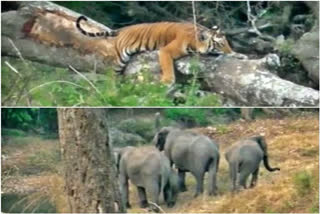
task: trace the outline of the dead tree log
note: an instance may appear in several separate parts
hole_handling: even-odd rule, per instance
[[[2,55],[13,56],[17,57],[20,54],[27,59],[60,67],[67,67],[70,65],[81,71],[85,71],[106,72],[106,68],[113,65],[115,50],[109,39],[93,39],[86,37],[79,33],[75,26],[75,21],[79,14],[49,2],[23,2],[17,11],[13,11],[2,13]],[[262,59],[258,60],[241,60],[231,57],[198,56],[198,62],[201,72],[199,78],[202,87],[209,91],[215,92],[221,94],[225,97],[234,100],[234,105],[253,106],[318,106],[319,100],[319,95],[317,90],[301,86],[282,79],[272,73],[277,63],[277,57],[273,55],[269,55]],[[133,57],[125,70],[125,74],[130,74],[141,70],[141,68],[147,68],[156,74],[160,73],[157,52],[151,52],[138,54]],[[176,67],[179,74],[187,75],[191,73],[190,57],[185,57],[175,62]],[[107,28],[91,20],[85,27],[90,31],[99,31]]]
[[[280,78],[271,72],[279,63],[278,58],[275,54],[271,54],[261,59],[256,60],[240,60],[232,57],[224,56],[216,58],[211,56],[202,56],[198,58],[198,65],[201,71],[198,75],[202,86],[206,90],[218,93],[225,97],[230,98],[238,105],[243,106],[318,106],[319,102],[319,92],[311,88],[304,87]],[[144,53],[134,56],[126,69],[126,73],[130,74],[142,69],[146,69],[160,73],[160,67],[157,61],[157,55],[154,51],[153,53]],[[191,57],[185,57],[176,61],[176,67],[179,73],[186,75],[192,75]]]
[[[80,34],[76,28],[75,21],[81,15],[68,9],[49,2],[35,2],[19,2],[19,6],[18,10],[14,11],[5,12],[1,14],[2,22],[1,43],[2,55],[13,56],[18,56],[21,54],[26,59],[58,67],[67,67],[71,65],[75,68],[84,71],[104,71],[112,65],[113,45],[106,39],[91,39]],[[99,32],[108,28],[90,19],[90,24],[86,25],[87,30]]]

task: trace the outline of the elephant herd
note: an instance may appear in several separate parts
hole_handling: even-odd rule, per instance
[[[149,204],[147,197],[147,191],[149,196],[149,201],[158,204],[160,200],[164,201],[168,207],[174,206],[179,192],[187,191],[185,180],[185,173],[189,172],[196,178],[196,190],[194,195],[195,197],[204,192],[204,175],[208,171],[208,185],[207,189],[209,195],[217,195],[217,176],[219,165],[220,156],[219,151],[219,145],[213,140],[206,136],[172,127],[165,127],[156,133],[153,139],[153,146],[115,148],[114,151],[119,178],[120,191],[122,196],[122,200],[128,209],[130,206],[129,199],[128,180],[137,187],[140,203],[140,207],[147,207]],[[246,183],[248,177],[252,174],[252,178],[250,187],[254,187],[257,182],[260,162],[263,160],[265,168],[269,171],[275,171],[281,168],[271,168],[268,161],[267,145],[263,136],[255,136],[237,142],[226,151],[225,157],[229,165],[230,176],[232,183],[232,191],[237,191],[240,187],[247,188]]]

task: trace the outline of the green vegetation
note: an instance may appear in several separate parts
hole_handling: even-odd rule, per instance
[[[24,135],[23,131],[31,132],[35,134],[50,134],[54,133],[57,134],[58,129],[56,109],[36,108],[3,108],[1,112],[1,120],[3,129],[2,130],[2,136],[22,136]]]
[[[16,70],[24,70],[25,74],[19,77],[5,65],[2,65],[2,75],[4,79],[1,84],[2,89],[3,105],[63,106],[159,106],[174,106],[178,105],[182,106],[199,105],[214,106],[221,105],[218,97],[214,95],[208,95],[200,97],[197,94],[200,87],[197,78],[197,72],[200,72],[195,61],[192,65],[191,68],[195,76],[191,79],[191,84],[181,87],[187,96],[182,101],[177,103],[174,99],[167,94],[169,89],[166,85],[159,83],[149,71],[145,70],[129,76],[118,75],[110,69],[107,69],[104,75],[100,74],[94,77],[83,77],[74,73],[71,73],[65,69],[46,66],[42,70],[42,65],[38,64],[31,66],[25,67],[25,64],[15,60],[11,63],[17,65]],[[12,88],[12,79],[16,80],[14,84],[16,86]],[[25,77],[25,75],[32,76],[32,80]]]
[[[305,171],[301,171],[301,172],[296,173],[294,177],[294,183],[296,188],[299,195],[303,196],[309,193],[311,189],[312,185],[312,176],[309,172]]]
[[[217,133],[220,134],[226,134],[231,131],[230,130],[228,127],[228,126],[221,124],[223,125],[219,125],[215,128],[217,128]]]
[[[27,135],[24,131],[17,129],[6,129],[2,128],[1,133],[2,136],[12,136],[21,137],[25,137]]]
[[[117,126],[118,129],[124,132],[135,134],[136,134],[140,136],[146,140],[146,142],[149,142],[153,137],[155,132],[154,127],[155,129],[154,119],[150,120],[140,119],[142,120],[136,119],[128,119],[120,122]]]
[[[42,196],[41,200],[31,201],[29,199],[28,195],[10,194],[2,194],[1,196],[2,212],[19,213],[23,212],[28,213],[56,213],[56,210],[53,204],[51,204],[48,200],[48,198],[43,198]]]
[[[295,43],[296,42],[292,39],[288,39],[286,40],[282,43],[278,45],[277,49],[278,49],[280,53],[285,54],[290,54],[292,51],[293,47]]]
[[[164,110],[165,114],[166,117],[172,120],[179,121],[181,121],[188,125],[192,126],[197,124],[198,125],[206,125],[208,124],[207,109],[201,109],[181,108],[172,108],[170,109],[166,109]]]

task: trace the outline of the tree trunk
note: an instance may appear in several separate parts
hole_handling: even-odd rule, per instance
[[[65,187],[70,208],[70,213],[112,213],[117,212],[124,213],[125,209],[121,202],[120,192],[116,177],[116,173],[108,133],[106,118],[106,112],[102,109],[82,109],[58,109],[59,129],[62,156],[65,166]]]
[[[241,108],[241,117],[246,120],[249,121],[253,120],[254,118],[253,111],[254,113],[254,108]]]
[[[2,54],[16,57],[20,55],[30,60],[61,67],[67,67],[71,65],[81,71],[106,72],[106,68],[113,65],[115,53],[115,49],[109,38],[93,39],[84,36],[75,28],[75,21],[79,14],[49,2],[23,2],[17,11],[2,12],[2,26],[1,39]],[[225,105],[248,106],[319,106],[319,91],[284,80],[275,75],[276,64],[273,60],[280,61],[274,53],[259,60],[240,60],[233,57],[223,57],[217,58],[213,56],[198,56],[198,62],[201,72],[199,80],[202,87],[211,92],[215,92],[232,101]],[[124,73],[129,74],[138,72],[142,69],[149,70],[156,76],[160,73],[157,51],[136,54],[130,61]],[[178,82],[186,78],[193,73],[190,68],[194,67],[190,61],[190,56],[175,61]],[[90,19],[87,27],[90,31],[97,32],[107,28]]]

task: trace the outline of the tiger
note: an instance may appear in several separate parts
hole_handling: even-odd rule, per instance
[[[128,26],[115,30],[94,33],[85,31],[81,26],[81,21],[87,21],[87,17],[81,16],[76,20],[76,27],[83,35],[91,37],[113,37],[112,43],[113,42],[117,52],[116,61],[121,71],[123,70],[133,54],[140,52],[158,50],[159,60],[161,70],[162,72],[160,81],[166,84],[171,84],[175,82],[174,65],[174,60],[175,60],[194,52],[201,54],[208,54],[214,51],[219,51],[228,54],[234,53],[225,36],[218,26],[214,26],[210,29],[207,28],[201,25],[195,25],[189,22],[161,22],[137,24]]]

